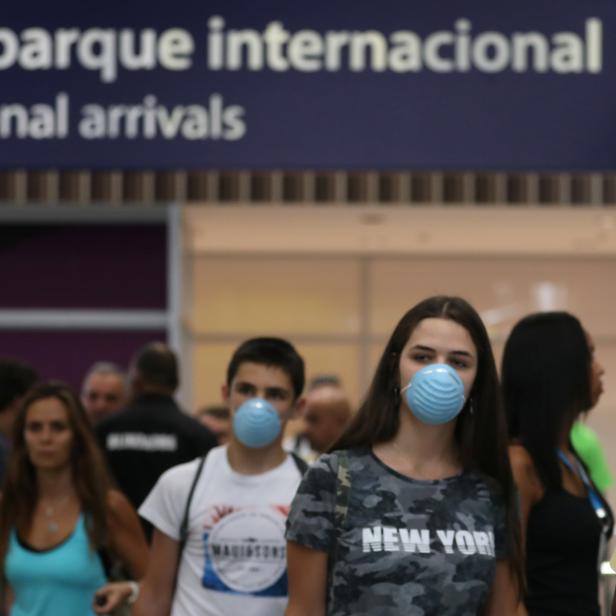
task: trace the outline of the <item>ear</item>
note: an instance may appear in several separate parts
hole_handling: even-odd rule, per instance
[[[305,409],[306,403],[306,399],[304,396],[300,396],[295,402],[293,406],[289,415],[289,419],[296,419],[302,416]]]

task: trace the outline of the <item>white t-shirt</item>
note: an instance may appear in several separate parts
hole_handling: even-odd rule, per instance
[[[284,536],[286,518],[301,477],[296,465],[290,456],[278,467],[260,475],[242,475],[233,471],[228,462],[226,445],[209,452],[191,503],[188,538],[181,558],[171,616],[283,616],[287,602],[286,543]],[[199,459],[175,467],[164,473],[139,509],[140,515],[169,537],[179,541],[180,527],[189,492],[198,464]]]

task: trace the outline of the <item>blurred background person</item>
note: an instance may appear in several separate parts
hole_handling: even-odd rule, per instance
[[[179,372],[177,356],[165,343],[153,342],[138,351],[131,362],[130,371],[131,401],[128,407],[98,423],[95,429],[100,442],[106,453],[111,470],[120,488],[128,497],[134,507],[138,508],[164,471],[172,467],[204,455],[217,444],[214,435],[197,420],[184,412],[172,397],[179,386]],[[151,528],[145,524],[146,533],[150,534]]]
[[[95,424],[126,406],[128,402],[128,386],[126,373],[118,366],[110,362],[96,362],[88,371],[83,381],[81,393],[81,401],[90,420]]]
[[[219,445],[226,444],[230,438],[232,429],[230,412],[228,407],[220,405],[213,405],[200,408],[194,415],[216,438]]]
[[[308,462],[312,462],[322,453],[328,450],[329,446],[338,439],[346,427],[352,415],[351,405],[338,377],[334,375],[322,375],[314,378],[310,384],[305,398],[306,402],[302,416],[302,427],[299,433],[287,439],[284,448],[298,455]]]
[[[11,439],[14,423],[23,399],[28,390],[39,380],[37,374],[31,366],[9,358],[0,359],[0,482],[5,474],[7,461],[11,447]]]
[[[608,464],[605,451],[597,433],[582,421],[576,421],[571,432],[571,442],[575,451],[580,457],[587,467],[593,482],[600,491],[604,494],[614,483],[614,476]]]
[[[588,470],[571,445],[570,434],[573,424],[592,408],[601,389],[602,368],[593,355],[595,345],[576,317],[564,312],[546,312],[529,315],[515,325],[505,345],[502,364],[502,386],[511,439],[510,456],[519,492],[523,535],[525,540],[528,589],[526,604],[530,616],[557,614],[561,616],[599,616],[598,563],[605,553],[605,542],[612,534],[613,516],[609,506],[588,474]]]
[[[307,394],[304,416],[305,427],[304,434],[312,450],[319,454],[325,452],[340,436],[346,427],[352,415],[351,405],[346,394],[339,381],[335,382],[323,380],[315,381]]]
[[[24,400],[14,426],[13,448],[3,489],[0,516],[0,556],[11,615],[18,616],[86,616],[94,613],[94,592],[100,592],[98,611],[105,612],[110,608],[111,595],[119,588],[130,588],[130,584],[107,585],[105,560],[119,560],[133,579],[140,579],[144,573],[147,559],[147,547],[136,513],[122,494],[114,489],[85,413],[76,396],[62,383],[44,383],[33,388]]]

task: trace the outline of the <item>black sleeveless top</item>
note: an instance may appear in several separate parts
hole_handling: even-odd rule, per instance
[[[605,527],[599,520],[588,498],[576,496],[562,489],[545,491],[544,497],[530,511],[527,528],[526,550],[528,592],[526,602],[529,616],[599,616],[598,591],[599,574],[598,569],[599,550],[601,533],[611,533],[612,515],[608,505],[604,502],[608,517]]]

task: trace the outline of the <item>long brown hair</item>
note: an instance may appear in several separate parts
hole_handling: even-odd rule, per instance
[[[400,319],[385,348],[366,397],[348,428],[330,450],[372,446],[393,439],[400,427],[400,399],[399,364],[401,352],[420,321],[427,318],[439,318],[452,320],[467,330],[477,350],[478,360],[476,377],[464,408],[457,419],[455,435],[464,467],[469,470],[475,470],[495,480],[502,491],[507,514],[508,545],[512,570],[519,583],[520,593],[524,588],[524,581],[519,519],[516,503],[514,482],[507,452],[507,429],[494,357],[488,335],[481,318],[472,306],[462,298],[447,296],[434,296],[423,301],[412,308]]]
[[[4,562],[11,528],[15,528],[22,537],[28,534],[39,495],[35,468],[32,464],[26,448],[24,433],[28,410],[34,402],[48,398],[56,398],[66,410],[69,425],[73,433],[73,448],[71,454],[71,466],[73,481],[86,522],[86,527],[91,547],[97,550],[107,542],[107,496],[112,483],[102,454],[99,448],[84,410],[78,399],[65,384],[57,382],[41,383],[32,389],[24,399],[14,425],[12,447],[7,471],[2,491],[2,505],[0,509],[0,563]]]

